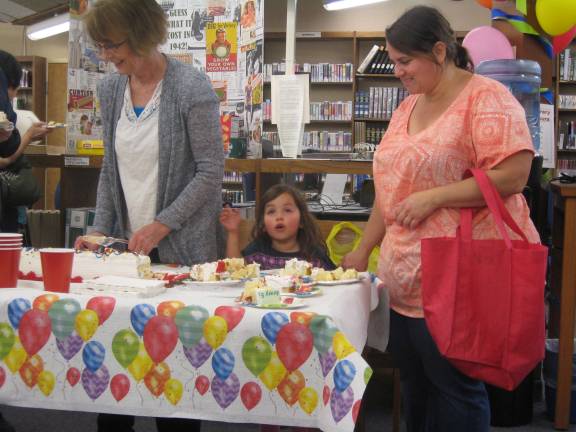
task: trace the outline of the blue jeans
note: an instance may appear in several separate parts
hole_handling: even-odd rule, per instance
[[[483,383],[463,375],[440,354],[429,332],[424,319],[410,318],[391,311],[390,320],[390,336],[389,349],[400,371],[404,411],[408,432],[488,432],[490,428],[490,410],[488,396]]]

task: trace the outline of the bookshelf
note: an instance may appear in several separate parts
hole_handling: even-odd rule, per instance
[[[572,42],[572,44],[557,57],[556,67],[555,102],[555,113],[557,145],[556,150],[556,167],[561,170],[576,170],[576,42]]]

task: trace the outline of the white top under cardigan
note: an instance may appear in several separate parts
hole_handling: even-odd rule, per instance
[[[136,116],[131,98],[130,85],[125,86],[124,102],[116,129],[115,142],[115,149],[121,183],[127,210],[126,232],[128,239],[137,230],[154,221],[157,211],[156,207],[158,184],[159,141],[158,129],[160,98],[162,87],[162,80],[157,86],[153,95],[140,116]]]

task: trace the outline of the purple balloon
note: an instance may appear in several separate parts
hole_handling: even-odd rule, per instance
[[[332,392],[330,399],[330,403],[332,415],[336,423],[343,419],[350,410],[353,404],[354,400],[354,395],[352,387],[348,387],[344,392],[340,392],[334,388]]]
[[[183,346],[184,353],[186,357],[191,364],[194,368],[198,368],[203,365],[210,356],[212,352],[211,347],[203,338],[199,343],[191,347]]]
[[[109,372],[105,365],[102,365],[95,373],[86,368],[83,370],[81,378],[83,387],[88,395],[92,400],[95,400],[107,389],[110,378]]]
[[[82,338],[74,332],[69,336],[64,339],[56,339],[57,347],[62,356],[68,361],[74,357],[79,351],[82,348],[83,342]]]
[[[237,397],[239,393],[240,387],[240,382],[238,378],[234,372],[225,380],[223,380],[217,376],[213,378],[211,386],[212,393],[215,399],[222,409],[226,409]]]
[[[323,375],[323,377],[326,377],[332,369],[337,360],[336,357],[335,353],[331,350],[325,353],[320,353],[319,351],[319,357]]]

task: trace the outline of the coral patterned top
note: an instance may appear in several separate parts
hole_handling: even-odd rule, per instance
[[[373,166],[376,194],[376,205],[383,216],[386,232],[381,247],[378,269],[378,274],[390,292],[391,307],[398,313],[411,317],[423,317],[421,290],[421,269],[420,242],[422,238],[433,237],[454,236],[459,222],[459,208],[439,208],[414,229],[407,229],[395,223],[391,216],[391,209],[412,193],[460,181],[467,169],[472,167],[489,170],[511,155],[523,150],[533,150],[524,110],[514,97],[501,83],[482,76],[474,75],[443,114],[429,127],[412,135],[408,135],[408,121],[419,95],[409,96],[394,113],[388,129],[376,151]],[[505,205],[530,242],[539,242],[539,236],[529,217],[529,209],[522,194],[515,194],[505,199]],[[473,235],[475,239],[501,238],[487,208],[483,207],[475,211]],[[512,239],[518,237],[509,230]]]

